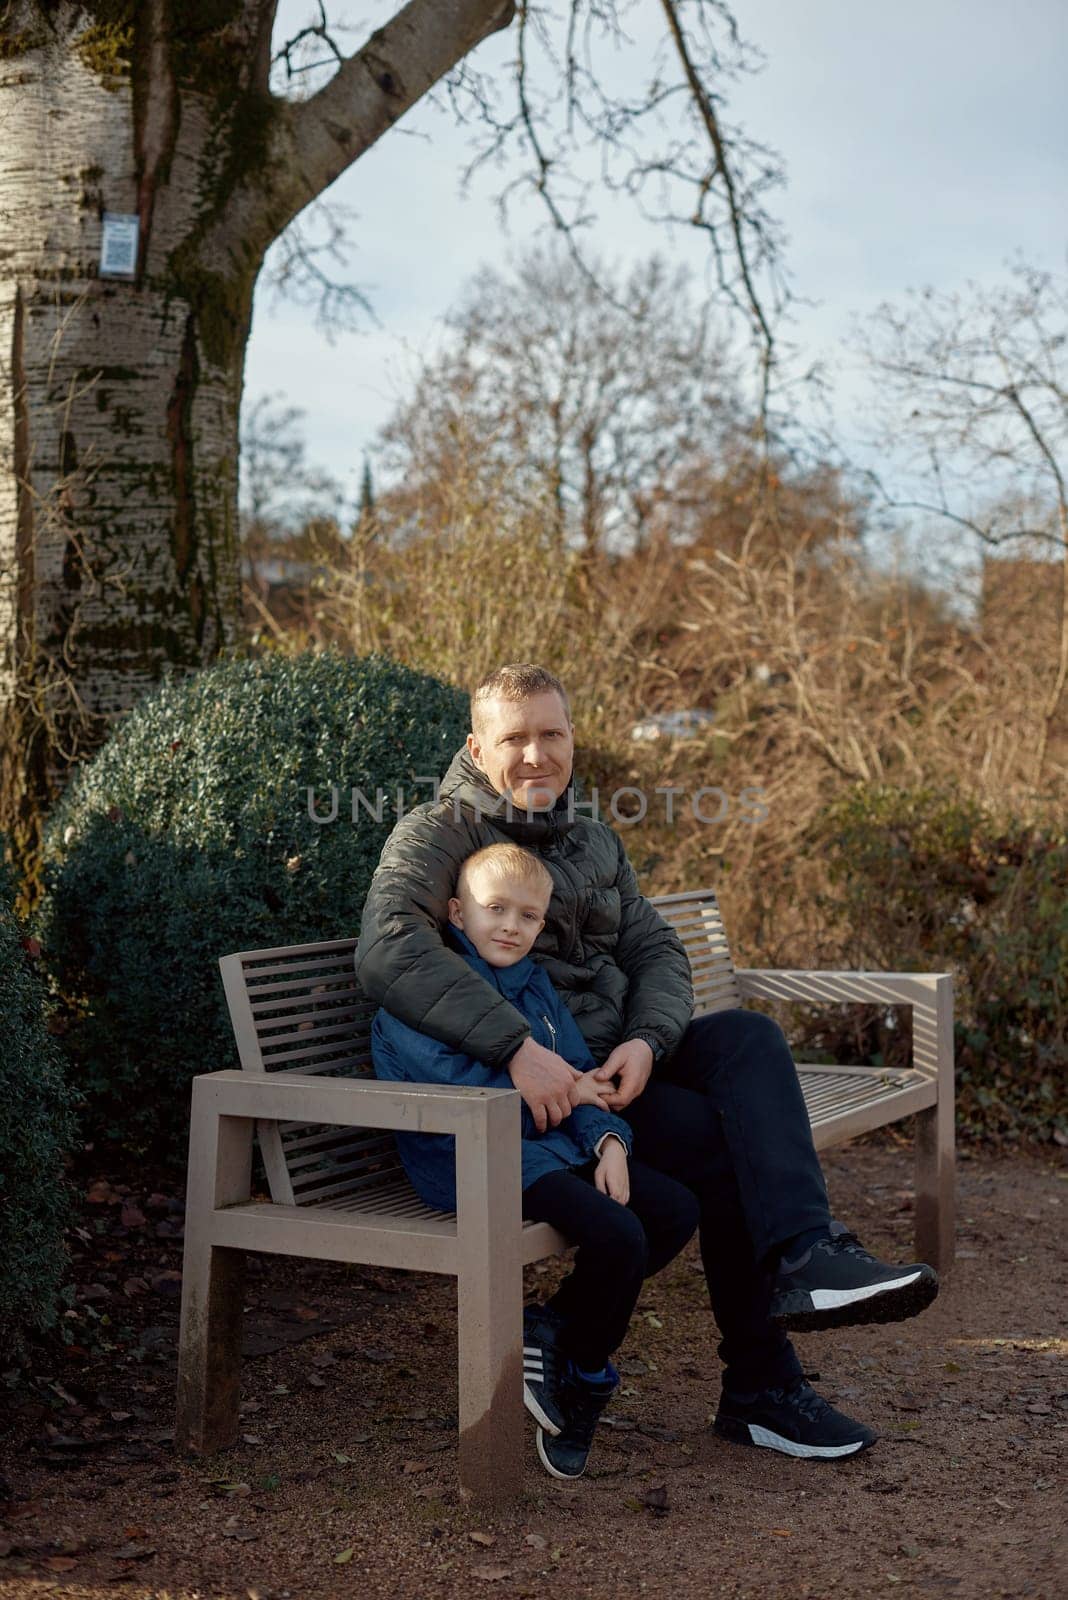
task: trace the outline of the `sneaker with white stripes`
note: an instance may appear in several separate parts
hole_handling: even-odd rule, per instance
[[[536,1430],[536,1447],[540,1461],[550,1475],[559,1479],[575,1479],[585,1472],[597,1424],[604,1409],[619,1385],[619,1373],[609,1361],[600,1380],[582,1377],[571,1361],[565,1368],[560,1394],[564,1424],[554,1435],[542,1426]]]
[[[874,1258],[842,1223],[830,1222],[830,1238],[818,1240],[794,1260],[781,1260],[769,1314],[777,1324],[792,1331],[811,1331],[873,1322],[880,1323],[904,1320],[924,1310],[938,1294],[939,1280],[931,1266],[921,1263],[893,1267]]]
[[[771,1449],[795,1458],[837,1460],[857,1454],[874,1444],[878,1438],[873,1430],[838,1411],[818,1395],[803,1378],[785,1387],[771,1388],[750,1394],[733,1394],[723,1391],[714,1425],[715,1432],[732,1442]]]
[[[547,1306],[527,1306],[524,1311],[523,1355],[524,1381],[524,1404],[541,1428],[554,1437],[560,1433],[565,1421],[561,1400],[561,1386],[567,1366],[567,1357],[559,1350],[558,1339],[561,1322]]]

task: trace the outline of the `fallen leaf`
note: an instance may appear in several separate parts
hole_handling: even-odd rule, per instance
[[[792,1533],[791,1530],[782,1528],[773,1528],[769,1530],[772,1535],[783,1537],[791,1537]]]
[[[430,1463],[426,1461],[416,1460],[409,1460],[404,1462],[402,1470],[404,1475],[410,1475],[422,1472],[429,1469]]]
[[[468,1536],[471,1541],[486,1547],[492,1546],[495,1542],[495,1536],[481,1531],[471,1531]]]
[[[50,1571],[57,1572],[68,1572],[77,1566],[77,1560],[69,1556],[56,1555],[44,1559],[41,1564]]]
[[[249,1542],[257,1540],[260,1536],[256,1531],[238,1526],[236,1516],[227,1519],[221,1531],[223,1537],[233,1539],[238,1542]]]
[[[666,1515],[669,1509],[667,1486],[662,1484],[651,1487],[645,1491],[641,1497],[641,1505],[657,1516]]]
[[[306,1382],[309,1387],[321,1389],[326,1387],[326,1380],[317,1373],[313,1372],[306,1375]]]
[[[352,1559],[354,1552],[354,1547],[349,1547],[339,1552],[334,1556],[333,1560],[335,1564],[342,1565],[349,1563]]]
[[[547,1548],[548,1542],[545,1537],[535,1532],[526,1534],[524,1542],[533,1548],[539,1550],[543,1550]]]
[[[148,1533],[145,1528],[136,1526],[130,1526],[123,1529],[124,1536],[127,1540],[134,1541],[143,1540],[148,1537]]]
[[[145,1226],[147,1220],[140,1208],[134,1202],[125,1202],[122,1207],[120,1220],[123,1227],[134,1228]]]
[[[471,1567],[471,1576],[483,1581],[498,1581],[509,1578],[512,1574],[512,1569],[501,1566],[494,1566],[484,1565]]]

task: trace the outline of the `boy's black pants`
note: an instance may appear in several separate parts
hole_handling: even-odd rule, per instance
[[[589,1371],[598,1371],[622,1342],[645,1279],[663,1268],[687,1243],[699,1225],[698,1200],[687,1186],[633,1158],[630,1162],[630,1199],[627,1207],[597,1190],[593,1181],[593,1163],[577,1170],[549,1172],[523,1191],[523,1218],[551,1223],[578,1246],[574,1268],[549,1304],[565,1321],[563,1344],[579,1365]]]
[[[726,1366],[724,1381],[732,1389],[747,1390],[788,1383],[802,1371],[792,1345],[768,1317],[777,1247],[798,1233],[830,1222],[828,1201],[792,1056],[780,1027],[759,1013],[731,1010],[693,1020],[671,1061],[658,1065],[643,1094],[623,1113],[633,1129],[632,1210],[645,1232],[641,1206],[651,1206],[650,1227],[664,1229],[663,1240],[647,1234],[644,1250],[635,1242],[644,1275],[659,1270],[689,1236],[670,1248],[669,1209],[676,1204],[675,1226],[681,1228],[680,1186],[698,1209],[702,1261],[713,1313],[722,1335],[719,1353]],[[615,1336],[601,1357],[622,1342],[617,1310],[610,1323],[600,1312],[605,1291],[593,1264],[598,1251],[596,1230],[601,1212],[582,1207],[584,1234],[574,1272],[557,1297],[560,1307],[590,1331],[590,1354],[596,1354],[596,1341]],[[579,1240],[564,1207],[543,1218]],[[526,1210],[548,1177],[524,1192],[524,1215],[541,1217],[543,1212]],[[670,1190],[657,1188],[655,1177],[672,1182]],[[633,1181],[637,1171],[642,1173],[640,1193]],[[639,1278],[630,1303],[632,1309],[640,1289]],[[618,1255],[622,1246],[617,1238],[611,1252]]]

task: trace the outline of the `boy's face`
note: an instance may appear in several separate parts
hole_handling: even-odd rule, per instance
[[[508,967],[515,964],[528,954],[543,926],[549,897],[540,891],[514,880],[498,878],[477,869],[470,874],[457,895],[449,900],[449,921],[466,934],[483,960],[495,967]]]

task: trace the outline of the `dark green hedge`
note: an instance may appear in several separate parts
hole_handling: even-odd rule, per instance
[[[858,787],[831,806],[822,822],[818,844],[827,850],[834,892],[824,911],[847,924],[852,965],[887,970],[949,970],[955,975],[956,1048],[959,1125],[999,1141],[1028,1136],[1068,1143],[1068,840],[1063,829],[997,816],[977,805],[943,793],[871,785]],[[877,1018],[871,1021],[875,1056],[893,1043]]]
[[[44,984],[36,969],[35,947],[13,914],[13,885],[4,860],[4,843],[0,836],[0,1351],[8,1358],[18,1353],[27,1333],[43,1331],[54,1324],[66,1258],[63,1233],[69,1206],[69,1188],[64,1174],[63,1157],[73,1144],[75,1129],[64,1078],[62,1053],[43,1023]]]
[[[411,788],[416,776],[442,774],[469,727],[466,695],[386,659],[310,654],[225,663],[159,688],[131,711],[93,761],[79,771],[45,830],[45,895],[39,915],[41,943],[68,1010],[67,1046],[72,1081],[84,1097],[85,1134],[140,1153],[182,1160],[187,1136],[189,1081],[194,1074],[237,1064],[217,966],[220,954],[358,933],[361,908],[382,845],[396,819],[391,800],[378,824],[361,809],[358,825],[351,822],[351,790],[406,789],[408,807],[429,796],[429,787]],[[308,786],[315,788],[318,815],[329,815],[331,785],[339,788],[338,820],[323,826],[309,816]]]

